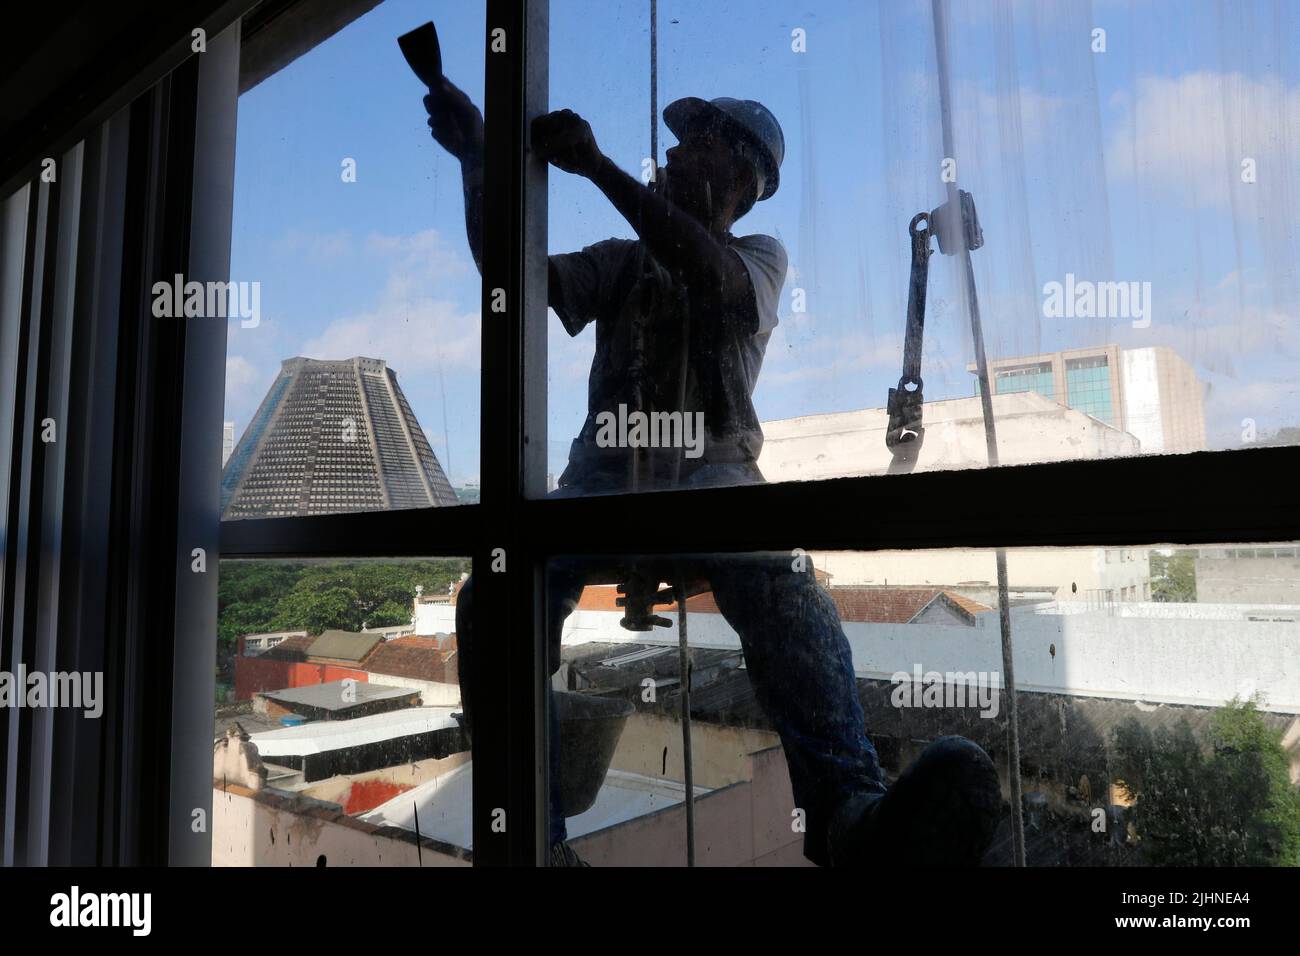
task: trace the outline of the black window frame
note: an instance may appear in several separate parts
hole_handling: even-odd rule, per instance
[[[224,522],[221,528],[222,558],[472,556],[476,573],[475,627],[493,672],[481,682],[475,716],[474,865],[541,865],[544,861],[546,669],[541,600],[548,556],[784,551],[1182,545],[1300,541],[1300,448],[1280,447],[785,483],[546,500],[546,169],[528,150],[528,120],[547,111],[549,7],[547,0],[487,0],[485,48],[487,153],[483,272],[480,503],[460,507]],[[494,548],[506,549],[506,573],[488,573]],[[506,313],[493,313],[490,298],[494,288],[506,289]],[[491,52],[491,33],[505,29],[506,52]],[[506,809],[506,831],[494,832],[492,813]]]
[[[53,783],[38,793],[24,784],[12,798],[21,819],[58,819],[35,854],[51,862],[202,863],[210,858],[210,837],[195,837],[190,815],[210,803],[211,667],[216,642],[216,576],[190,573],[190,548],[205,546],[211,572],[219,559],[471,556],[477,572],[476,628],[492,670],[478,692],[473,807],[475,865],[544,865],[547,685],[542,597],[548,556],[964,548],[1208,546],[1289,543],[1300,540],[1300,447],[1277,447],[556,500],[546,500],[546,168],[528,149],[528,120],[547,110],[548,0],[488,0],[485,37],[487,146],[482,311],[480,503],[458,507],[219,522],[219,471],[225,347],[225,326],[146,328],[147,277],[175,272],[228,279],[229,198],[233,177],[233,111],[238,91],[230,47],[240,27],[297,15],[296,0],[206,0],[188,9],[123,22],[136,40],[125,57],[113,43],[80,57],[83,67],[107,66],[92,97],[74,82],[35,103],[0,155],[4,194],[39,177],[39,159],[85,142],[86,178],[75,317],[117,351],[77,357],[71,382],[38,382],[52,394],[66,388],[72,427],[95,439],[68,453],[70,511],[60,532],[66,569],[60,615],[76,625],[58,651],[60,666],[103,667],[110,704],[101,726],[71,729],[67,714],[56,717]],[[13,569],[40,553],[9,538],[0,570],[0,644],[9,660],[14,594],[44,595],[45,572],[20,581]],[[43,475],[14,448],[10,460],[9,527],[21,517],[36,527],[55,502],[12,490]],[[21,353],[40,372],[53,326],[51,308],[31,310],[24,300]],[[222,57],[193,57],[188,30],[203,23]],[[368,9],[373,0],[303,0],[336,14]],[[506,312],[492,311],[492,289],[506,290]],[[489,571],[496,548],[505,550],[506,573]],[[26,243],[32,245],[40,215],[30,212]],[[50,281],[26,264],[25,284]],[[496,29],[505,30],[505,52],[491,49]],[[16,410],[17,435],[34,425]],[[26,388],[20,376],[0,387]],[[505,809],[506,829],[492,826]]]

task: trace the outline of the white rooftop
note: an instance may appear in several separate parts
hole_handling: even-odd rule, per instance
[[[403,709],[347,720],[317,721],[254,734],[250,738],[262,757],[312,755],[345,748],[377,743],[391,739],[459,726],[451,714],[461,708],[443,707],[420,707]]]
[[[423,836],[472,850],[472,760],[399,795],[358,818],[372,824],[397,826],[415,833],[415,814],[418,806],[419,833]],[[610,769],[593,806],[582,814],[567,819],[566,826],[569,838],[577,838],[682,803],[686,796],[684,783]],[[697,786],[695,790],[697,798],[711,791]]]

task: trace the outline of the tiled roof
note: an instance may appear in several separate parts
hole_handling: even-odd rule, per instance
[[[940,595],[960,613],[969,618],[981,612],[991,610],[987,606],[949,590],[931,587],[832,587],[827,590],[835,603],[842,621],[873,623],[907,623]],[[617,593],[614,585],[589,585],[584,590],[579,602],[579,610],[621,611],[615,603]],[[715,598],[710,591],[687,599],[687,613],[720,613]],[[670,617],[676,608],[665,605],[658,608],[658,613]]]
[[[939,591],[933,588],[837,588],[830,591],[842,621],[877,623],[908,623],[938,595]]]
[[[623,611],[615,602],[619,596],[615,585],[586,585],[579,600],[578,609],[590,611]],[[687,613],[720,613],[711,593],[707,592],[687,598]],[[670,616],[676,612],[676,604],[656,605],[656,614]]]
[[[615,585],[587,585],[581,594],[577,609],[584,610],[614,611],[620,609],[615,603],[617,593]]]
[[[437,682],[456,683],[455,671],[448,677],[446,663],[455,650],[440,648],[436,637],[408,636],[387,642],[378,647],[366,662],[365,667],[370,673]]]
[[[950,601],[969,614],[973,615],[993,609],[989,606],[953,591],[946,589],[941,593]]]

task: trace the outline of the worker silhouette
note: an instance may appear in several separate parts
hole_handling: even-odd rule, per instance
[[[589,379],[587,420],[572,447],[555,496],[762,482],[756,461],[763,440],[752,397],[777,312],[788,259],[779,241],[767,235],[733,235],[735,222],[778,189],[784,138],[774,114],[753,100],[684,98],[667,105],[663,120],[678,140],[649,187],[625,173],[602,153],[588,123],[569,109],[548,113],[532,123],[532,148],[560,170],[587,178],[625,218],[638,238],[613,238],[549,259],[549,303],[571,336],[596,322],[596,346]],[[796,804],[805,822],[805,856],[820,865],[863,865],[871,863],[977,864],[987,848],[1001,811],[1001,795],[994,764],[979,746],[960,737],[944,737],[931,744],[891,788],[865,731],[849,646],[831,597],[817,585],[811,564],[784,554],[709,557],[702,564],[720,611],[739,635],[756,698],[782,740]],[[462,164],[469,246],[481,269],[483,121],[468,97],[444,77],[424,100],[433,137]],[[703,421],[703,435],[691,448],[630,448],[600,433],[621,405],[623,412],[680,412]],[[548,571],[547,612],[552,673],[560,666],[560,630],[584,587],[581,565],[556,562]],[[568,845],[558,793],[558,723],[552,706],[550,829],[552,865],[582,865]],[[474,675],[471,580],[458,597],[456,616],[462,675]],[[472,733],[474,686],[462,678],[463,707]]]

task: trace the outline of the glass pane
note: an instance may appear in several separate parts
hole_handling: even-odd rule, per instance
[[[455,601],[471,567],[468,559],[302,561],[221,561],[214,722],[213,865],[248,866],[457,866],[470,864],[472,764],[459,686]]]
[[[409,0],[387,0],[240,95],[232,251],[232,278],[237,284],[229,325],[222,489],[223,518],[229,519],[443,506],[476,500],[478,479],[480,276],[467,241],[460,165],[432,140],[421,98],[429,91],[404,60],[396,39],[434,16],[442,35],[442,69],[482,103],[484,3],[430,5]]]
[[[697,3],[663,0],[652,35],[649,3],[572,0],[552,8],[550,104],[589,120],[598,151],[571,147],[582,127],[559,118],[549,191],[552,325],[549,386],[550,468],[571,494],[702,484],[793,480],[1035,462],[1227,449],[1300,440],[1296,382],[1300,379],[1296,222],[1300,169],[1284,146],[1300,134],[1300,73],[1290,52],[1300,31],[1300,9],[1268,0],[1115,2],[952,0],[938,29],[930,0],[834,0],[804,12],[779,1]],[[927,294],[916,365],[904,362],[912,277]],[[987,357],[990,408],[983,407],[973,314]]]
[[[31,186],[25,185],[0,201],[0,291],[0,380],[0,453],[5,461],[12,461],[15,412],[17,401],[17,378],[20,334],[22,319],[22,279],[26,254],[26,228],[31,191]],[[8,508],[11,474],[7,468],[0,472],[0,500]]]
[[[550,564],[548,591],[553,707],[552,836],[569,847],[554,863],[684,866],[688,857],[686,768],[689,764],[697,865],[872,865],[898,862],[1002,866],[1013,861],[1010,713],[999,608],[1006,600],[1013,653],[1024,845],[1029,866],[1300,865],[1300,559],[1290,543],[1263,547],[1031,549],[1008,552],[1006,598],[999,595],[995,551],[957,550],[562,558]],[[675,596],[685,592],[685,640]],[[690,712],[688,759],[682,717]]]

